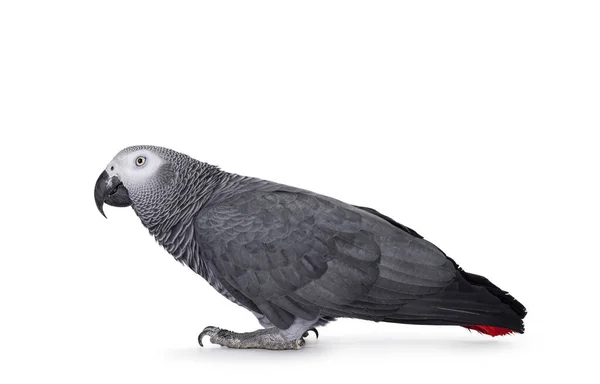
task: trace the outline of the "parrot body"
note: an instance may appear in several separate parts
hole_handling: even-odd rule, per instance
[[[208,326],[198,337],[210,336],[213,343],[236,348],[297,349],[303,345],[307,331],[340,317],[399,323],[433,325],[458,325],[493,336],[524,332],[523,318],[527,312],[522,304],[483,277],[465,272],[438,248],[411,229],[370,208],[354,206],[308,191],[263,180],[231,174],[166,148],[145,146],[124,149],[109,164],[96,183],[95,200],[102,213],[102,203],[118,206],[130,205],[153,236],[177,260],[185,264],[207,280],[220,294],[254,313],[264,329],[248,333],[237,333]]]

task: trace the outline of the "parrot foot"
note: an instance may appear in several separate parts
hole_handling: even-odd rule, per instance
[[[198,337],[198,343],[203,346],[202,338],[209,335],[211,343],[231,348],[242,349],[256,349],[279,350],[296,350],[300,349],[305,345],[305,341],[303,337],[289,341],[285,340],[277,328],[273,328],[261,329],[253,332],[243,333],[238,333],[212,326],[208,326],[202,331]]]

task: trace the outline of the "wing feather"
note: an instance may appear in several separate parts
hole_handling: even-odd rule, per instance
[[[436,247],[421,238],[414,232],[371,209],[356,207],[319,195],[287,187],[279,190],[272,188],[266,191],[247,191],[230,197],[200,212],[195,221],[195,231],[204,261],[213,274],[239,303],[266,316],[271,323],[282,329],[288,328],[296,318],[311,320],[321,316],[342,316],[375,319],[384,318],[408,302],[440,292],[452,282],[456,273],[454,266]]]

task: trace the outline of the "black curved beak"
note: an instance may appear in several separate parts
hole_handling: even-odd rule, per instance
[[[121,181],[117,176],[109,177],[108,173],[104,170],[98,179],[95,185],[94,196],[97,208],[106,219],[106,216],[103,211],[103,204],[105,203],[112,206],[121,207],[126,207],[131,205],[132,201],[130,200],[128,192]]]

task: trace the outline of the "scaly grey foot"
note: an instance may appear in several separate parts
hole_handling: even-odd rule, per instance
[[[211,343],[231,348],[244,349],[252,349],[285,350],[297,350],[302,348],[305,343],[303,337],[294,340],[288,341],[283,338],[278,329],[274,328],[262,329],[253,332],[243,333],[238,333],[212,326],[208,326],[202,331],[198,337],[199,345],[203,346],[202,338],[209,335]]]

